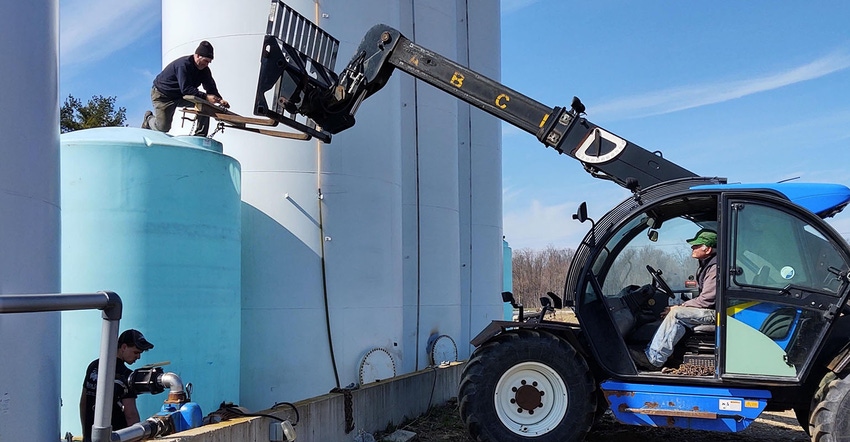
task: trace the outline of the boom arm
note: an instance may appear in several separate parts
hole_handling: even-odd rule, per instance
[[[331,136],[356,124],[354,116],[362,101],[378,91],[387,83],[394,69],[399,69],[499,118],[535,136],[545,145],[579,160],[588,172],[597,177],[611,180],[631,190],[678,178],[695,177],[693,173],[662,157],[660,152],[650,152],[593,124],[582,117],[586,107],[575,97],[569,110],[561,107],[550,108],[522,94],[419,45],[406,38],[397,30],[385,25],[376,25],[367,32],[349,64],[337,78],[332,71],[273,35],[266,35],[255,112],[288,124],[289,117],[283,117],[281,112],[269,110],[264,93],[275,87],[277,103],[288,112],[304,115],[319,127],[309,127],[307,132],[329,143]],[[299,131],[310,125],[297,123]]]

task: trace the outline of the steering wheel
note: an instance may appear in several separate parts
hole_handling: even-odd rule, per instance
[[[671,299],[675,298],[675,294],[667,282],[663,279],[661,270],[654,269],[651,265],[646,265],[646,269],[650,274],[653,280],[652,284],[654,288],[660,289],[663,293],[667,294]]]

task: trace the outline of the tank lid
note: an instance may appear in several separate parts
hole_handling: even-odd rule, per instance
[[[60,142],[62,146],[75,145],[133,145],[137,144],[191,148],[202,148],[222,153],[221,143],[210,139],[212,145],[216,143],[218,147],[206,147],[196,142],[188,142],[192,138],[200,138],[200,140],[207,140],[207,138],[197,137],[174,137],[162,132],[146,129],[126,127],[102,127],[86,129],[65,133],[60,136]]]
[[[213,151],[219,153],[223,153],[223,145],[222,143],[211,138],[206,137],[194,136],[189,136],[182,135],[180,136],[174,137],[179,140],[196,146],[205,149]]]

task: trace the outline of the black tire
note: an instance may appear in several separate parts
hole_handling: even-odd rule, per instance
[[[836,378],[827,384],[822,398],[812,410],[810,418],[810,434],[813,442],[833,442],[850,441],[850,419],[846,418],[850,415],[850,379],[846,376],[842,378]]]
[[[811,399],[808,404],[799,404],[794,407],[794,412],[799,423],[806,433],[811,436],[812,426],[810,418],[811,418],[811,412],[819,403],[825,399],[828,385],[838,377],[831,371],[826,373],[815,390]]]
[[[596,385],[586,362],[569,343],[548,332],[518,329],[503,333],[480,347],[474,352],[464,368],[459,388],[460,415],[468,431],[476,442],[557,442],[583,440],[593,421],[597,406]]]

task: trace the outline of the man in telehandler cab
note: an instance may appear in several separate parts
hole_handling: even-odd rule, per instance
[[[632,357],[639,368],[650,371],[659,371],[673,352],[675,346],[684,335],[688,329],[700,325],[713,325],[716,321],[715,303],[716,293],[717,259],[716,255],[717,233],[708,229],[701,229],[693,238],[686,241],[691,245],[692,257],[699,261],[699,268],[697,272],[698,296],[685,302],[680,305],[667,307],[662,314],[664,318],[648,346],[644,351],[632,349]]]

